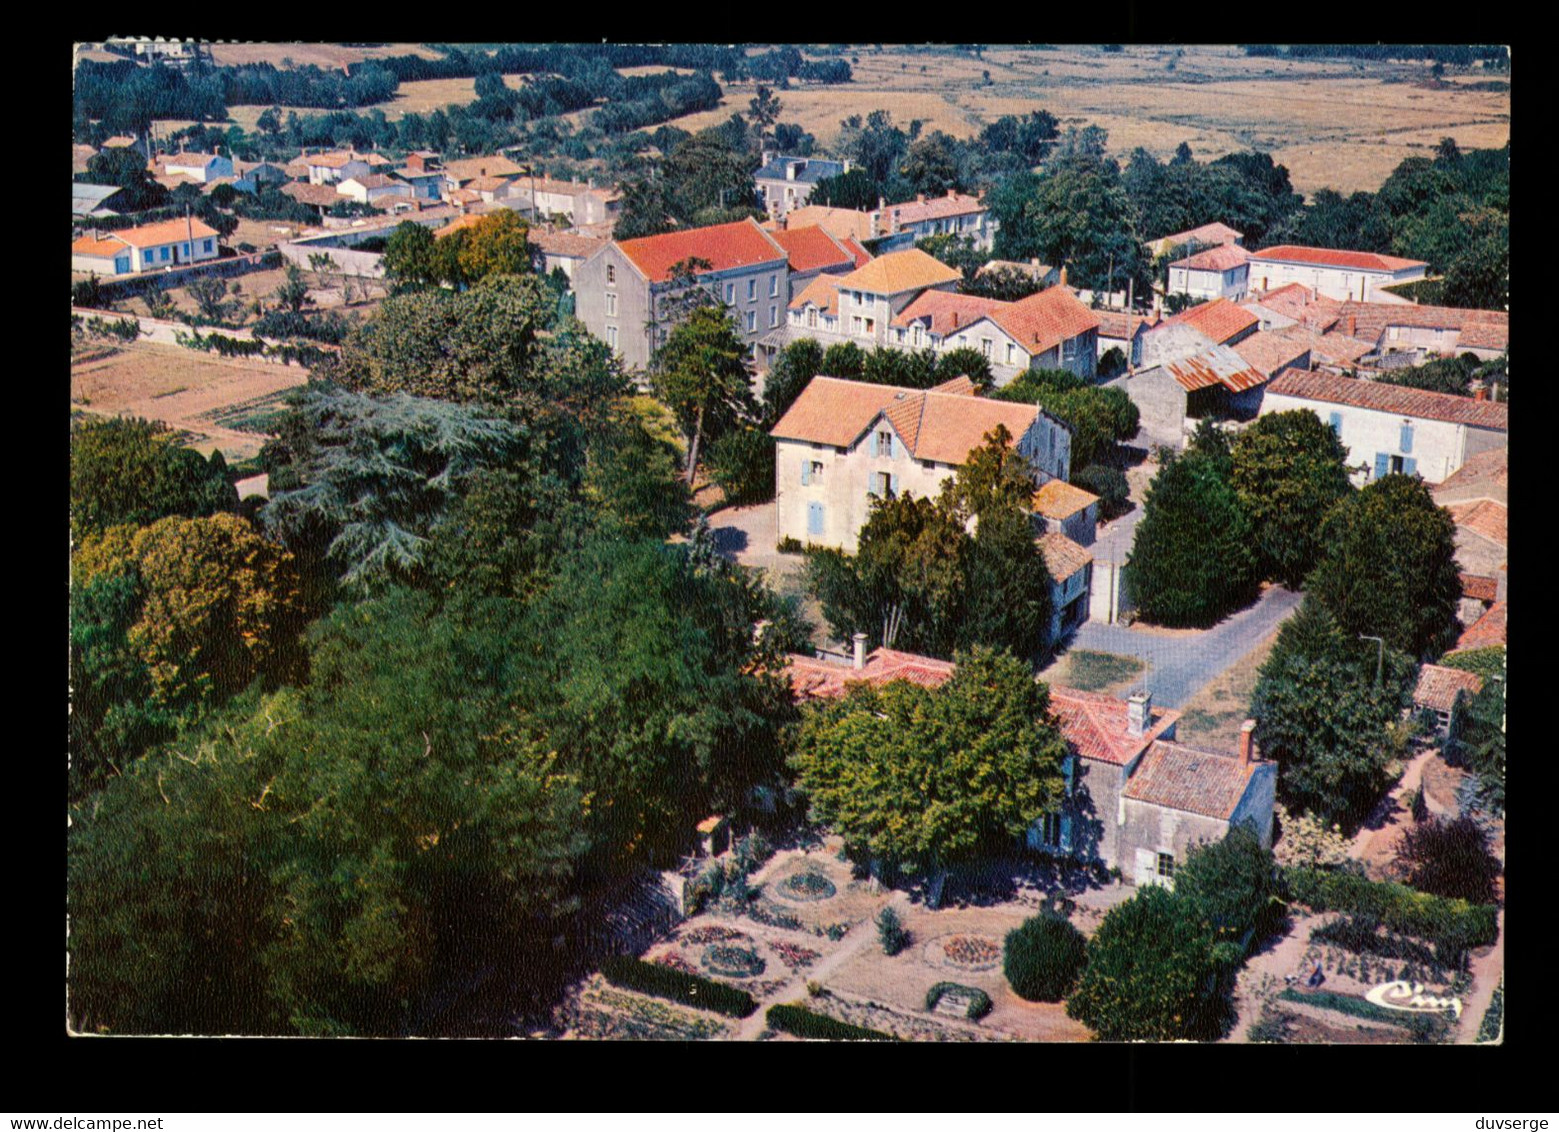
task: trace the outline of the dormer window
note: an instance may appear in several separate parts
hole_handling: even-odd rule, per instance
[[[888,430],[879,430],[876,435],[876,455],[892,457],[892,451],[893,433]]]

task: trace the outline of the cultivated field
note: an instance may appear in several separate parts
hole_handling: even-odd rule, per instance
[[[134,416],[161,421],[188,435],[184,443],[206,455],[219,448],[229,462],[255,456],[268,436],[262,430],[279,407],[284,392],[306,382],[308,372],[301,367],[200,353],[176,346],[139,342],[126,346],[86,351],[71,367],[71,408],[105,416]]]
[[[1139,144],[1162,160],[1185,140],[1200,160],[1252,147],[1263,148],[1288,167],[1295,187],[1308,194],[1327,186],[1346,192],[1375,189],[1404,157],[1429,153],[1442,136],[1453,136],[1463,148],[1497,147],[1509,139],[1510,91],[1468,90],[1481,73],[1433,84],[1424,65],[1251,58],[1234,47],[1137,47],[1112,54],[1088,46],[1053,50],[992,49],[977,60],[969,55],[908,49],[864,50],[851,57],[855,80],[847,86],[780,91],[783,121],[799,123],[826,145],[836,139],[841,118],[885,108],[902,127],[919,118],[924,128],[967,137],[998,116],[1045,108],[1067,125],[1097,124],[1109,131],[1109,151],[1122,159]],[[719,108],[678,119],[674,124],[690,130],[714,125],[747,106],[756,84],[730,84]]]
[[[212,58],[218,66],[266,63],[282,68],[288,61],[297,66],[315,65],[325,68],[342,68],[368,59],[406,55],[415,55],[429,59],[443,58],[440,54],[420,44],[399,43],[362,47],[323,43],[221,43],[210,46]]]

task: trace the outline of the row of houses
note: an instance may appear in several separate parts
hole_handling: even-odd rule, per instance
[[[1271,846],[1277,766],[1259,756],[1253,743],[1254,721],[1246,721],[1235,751],[1209,750],[1180,743],[1175,736],[1180,713],[1153,706],[1151,694],[1139,691],[1125,700],[1051,685],[1049,706],[1069,751],[1063,766],[1064,794],[1058,810],[1036,822],[1026,835],[1029,848],[1117,870],[1131,883],[1173,885],[1174,872],[1197,844],[1221,840],[1235,824],[1251,828],[1263,846]],[[866,655],[864,635],[857,635],[853,657],[789,655],[787,673],[794,694],[801,703],[838,699],[854,684],[880,685],[902,679],[937,688],[953,676],[955,665],[937,659],[881,648]]]

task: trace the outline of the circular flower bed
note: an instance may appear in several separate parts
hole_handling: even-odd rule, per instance
[[[1001,957],[1001,946],[987,937],[971,935],[952,935],[940,941],[940,949],[947,962],[955,966],[972,970],[988,969],[995,966]]]
[[[833,882],[819,872],[806,871],[793,874],[778,883],[779,894],[789,899],[799,901],[818,901],[828,899],[836,895],[837,889]]]
[[[702,958],[703,966],[712,973],[737,978],[746,978],[762,974],[766,968],[766,961],[752,948],[723,944],[714,944],[705,949]]]

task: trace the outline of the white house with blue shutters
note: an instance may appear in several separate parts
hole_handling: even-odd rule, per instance
[[[198,219],[182,218],[142,226],[108,232],[94,231],[82,235],[72,244],[72,270],[110,277],[140,273],[215,259],[220,256],[218,232]]]
[[[1458,470],[1467,459],[1478,453],[1508,445],[1508,404],[1430,392],[1361,379],[1288,370],[1266,386],[1260,414],[1301,409],[1313,411],[1334,429],[1346,450],[1357,482],[1369,482],[1393,473],[1418,475],[1431,484],[1438,484]]]

